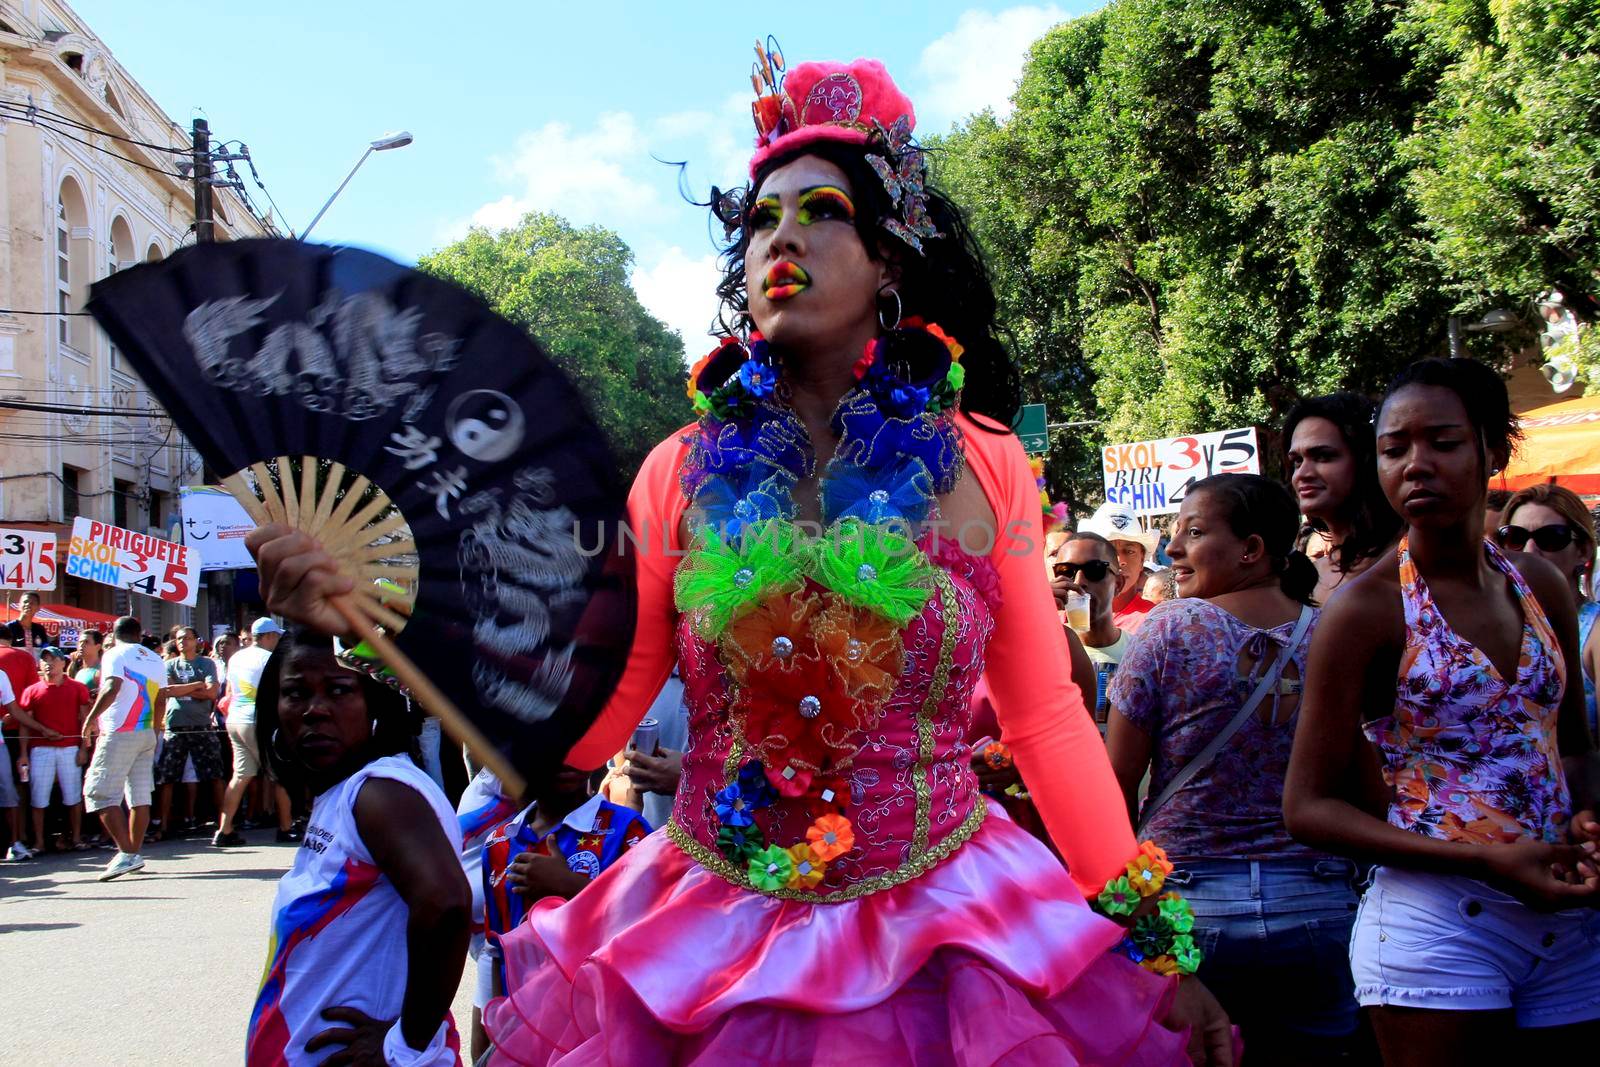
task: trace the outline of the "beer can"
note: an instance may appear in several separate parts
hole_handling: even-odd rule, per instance
[[[659,743],[659,721],[654,718],[645,718],[640,723],[633,734],[632,747],[636,750],[646,755],[654,755]]]
[[[18,778],[21,784],[29,784],[30,780],[30,765],[25,763],[18,766]]]

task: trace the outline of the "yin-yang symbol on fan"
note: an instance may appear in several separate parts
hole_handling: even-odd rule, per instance
[[[445,425],[448,439],[464,455],[483,462],[493,462],[506,459],[514,453],[524,438],[525,420],[522,410],[508,395],[492,390],[472,390],[462,394],[452,401],[447,411]]]

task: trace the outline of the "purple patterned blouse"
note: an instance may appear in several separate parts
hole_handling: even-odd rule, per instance
[[[1260,680],[1260,672],[1271,646],[1286,646],[1295,628],[1295,621],[1267,630],[1256,629],[1206,600],[1187,598],[1160,604],[1143,623],[1111,683],[1108,696],[1111,707],[1153,738],[1153,763],[1149,797],[1155,799],[1173,778],[1236,714]],[[1271,693],[1217,756],[1156,813],[1138,835],[1160,842],[1173,860],[1212,858],[1322,858],[1326,855],[1292,840],[1282,820],[1283,786],[1293,740],[1297,702],[1276,715]],[[1297,693],[1316,619],[1279,686]],[[1242,650],[1255,665],[1246,677],[1238,673]]]

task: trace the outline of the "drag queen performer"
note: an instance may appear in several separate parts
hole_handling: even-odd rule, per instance
[[[571,901],[544,900],[503,940],[509,992],[484,1013],[499,1064],[1165,1065],[1187,1063],[1184,1027],[1200,1062],[1232,1063],[1231,1037],[1220,1007],[1189,974],[1199,962],[1186,903],[1161,885],[1170,866],[1156,845],[1136,843],[1099,736],[1076,687],[1042,563],[1038,489],[1009,422],[1019,400],[1016,375],[994,334],[994,295],[958,213],[925,183],[925,160],[911,139],[915,113],[878,61],[800,64],[786,74],[770,52],[758,63],[757,140],[748,195],[715,207],[731,233],[720,296],[744,340],[729,339],[693,369],[688,390],[699,421],[659,445],[643,464],[629,499],[630,522],[654,547],[638,559],[640,615],[633,656],[614,697],[566,762],[596,768],[621,747],[678,661],[692,718],[673,818]],[[965,743],[971,691],[986,670],[1005,739],[1071,872],[980,796]],[[345,589],[299,535],[257,534],[271,607],[298,617],[319,615],[317,597]]]

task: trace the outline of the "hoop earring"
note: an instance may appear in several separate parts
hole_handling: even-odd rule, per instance
[[[272,753],[285,763],[293,763],[292,758],[284,753],[280,747],[279,742],[281,730],[275,728],[269,742],[269,748]]]
[[[897,290],[891,288],[879,291],[879,306],[877,310],[878,320],[882,329],[886,332],[890,332],[899,327],[903,314],[903,305]],[[892,323],[887,321],[882,304],[882,299],[885,295],[894,297],[896,307]]]

